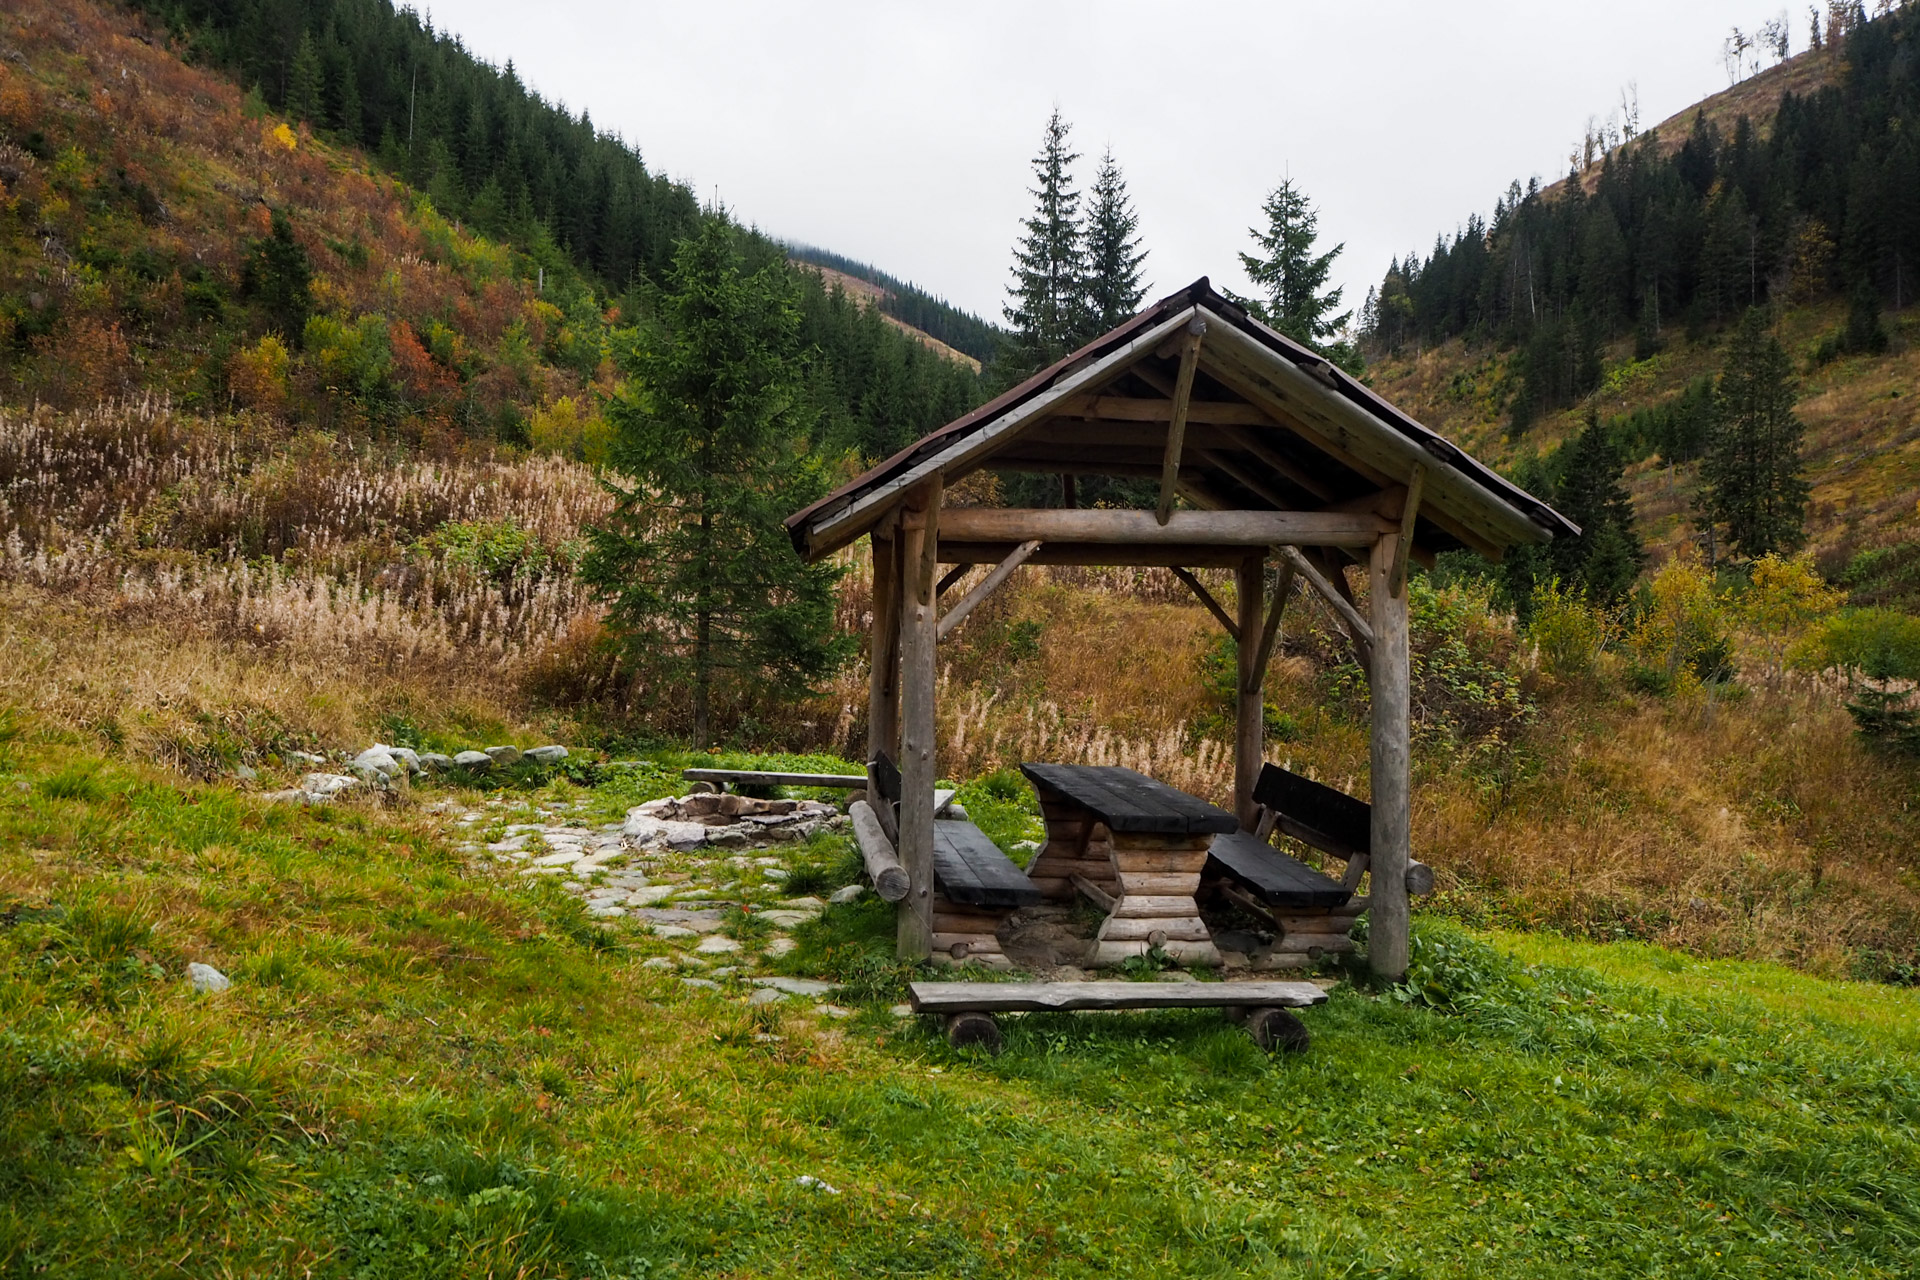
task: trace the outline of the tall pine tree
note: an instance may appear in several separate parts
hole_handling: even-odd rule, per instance
[[[317,125],[324,124],[324,99],[325,75],[318,48],[310,32],[303,32],[290,65],[285,105],[287,113],[296,119]]]
[[[825,491],[823,463],[807,446],[814,416],[801,361],[796,290],[788,267],[776,260],[750,275],[744,271],[735,231],[717,212],[676,253],[654,325],[639,333],[620,359],[627,381],[606,412],[616,431],[614,466],[635,483],[616,490],[617,505],[607,525],[593,530],[582,575],[609,604],[608,624],[640,667],[657,675],[661,690],[684,690],[690,700],[694,744],[709,745],[716,702],[797,696],[838,667],[848,654],[848,638],[833,631],[836,568],[800,563],[782,527],[783,518]]]
[[[1590,409],[1584,429],[1569,443],[1555,494],[1555,507],[1583,529],[1578,538],[1555,539],[1548,551],[1563,584],[1579,586],[1595,601],[1615,605],[1627,597],[1644,561],[1644,553],[1633,526],[1634,513],[1624,479],[1624,464],[1604,425]]]
[[[1056,107],[1047,124],[1040,153],[1031,161],[1037,186],[1029,190],[1036,202],[1033,211],[1023,223],[1024,233],[1015,251],[1014,278],[1003,314],[1013,332],[1005,377],[1011,382],[1052,363],[1071,350],[1084,330],[1086,260],[1079,209],[1080,197],[1069,168],[1080,157],[1069,149],[1070,127]]]
[[[1699,501],[1703,517],[1713,525],[1724,526],[1727,544],[1750,559],[1802,544],[1809,487],[1802,474],[1801,445],[1804,429],[1793,410],[1796,393],[1787,352],[1769,329],[1766,312],[1755,307],[1746,312],[1730,342],[1727,363],[1716,390],[1714,418],[1702,467],[1703,486]]]
[[[1264,323],[1325,355],[1351,372],[1358,370],[1359,354],[1346,340],[1335,340],[1350,320],[1352,312],[1336,313],[1344,290],[1326,287],[1333,263],[1344,250],[1344,243],[1317,253],[1318,215],[1308,198],[1287,178],[1267,196],[1262,208],[1266,228],[1250,228],[1259,253],[1239,255],[1244,269],[1265,298],[1247,301],[1250,310]]]
[[[1087,267],[1084,340],[1090,340],[1120,324],[1137,310],[1145,294],[1141,268],[1148,253],[1139,244],[1138,221],[1120,169],[1109,149],[1103,156],[1091,191],[1092,201],[1087,217],[1085,253]]]

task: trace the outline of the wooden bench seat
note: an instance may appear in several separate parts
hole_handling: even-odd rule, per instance
[[[1099,981],[1091,982],[1021,983],[914,982],[909,988],[911,1006],[916,1012],[943,1016],[950,1042],[957,1047],[979,1043],[997,1052],[1002,1040],[992,1014],[1006,1012],[1215,1008],[1246,1011],[1248,1029],[1263,1048],[1305,1049],[1309,1039],[1306,1027],[1285,1010],[1324,1004],[1328,994],[1314,983],[1282,981],[1198,983]]]
[[[932,949],[935,961],[971,961],[997,967],[1011,967],[996,938],[1000,922],[1015,909],[1040,903],[1042,892],[976,825],[962,819],[935,820],[933,848],[934,882]]]
[[[1235,832],[1216,837],[1209,849],[1208,874],[1221,876],[1243,887],[1269,907],[1284,909],[1318,909],[1344,906],[1353,896],[1352,890],[1247,832]]]
[[[936,887],[947,900],[956,904],[1011,909],[1038,904],[1043,899],[1040,891],[1019,867],[971,821],[945,819],[934,822],[933,862]]]

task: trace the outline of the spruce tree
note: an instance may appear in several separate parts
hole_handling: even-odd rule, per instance
[[[271,213],[269,236],[253,242],[242,272],[242,296],[261,304],[270,327],[278,331],[290,345],[297,346],[303,341],[304,329],[313,307],[311,294],[312,266],[308,254],[295,237],[287,212],[277,209]]]
[[[1797,547],[1802,543],[1809,488],[1803,476],[1800,450],[1804,427],[1794,413],[1795,388],[1786,351],[1769,330],[1766,314],[1756,307],[1744,315],[1730,343],[1726,367],[1716,388],[1714,415],[1702,467],[1701,511],[1708,523],[1725,526],[1726,542],[1749,559]]]
[[[1086,258],[1079,209],[1080,195],[1073,183],[1070,167],[1080,156],[1069,149],[1070,127],[1056,107],[1047,124],[1040,153],[1031,161],[1037,186],[1029,190],[1036,202],[1015,252],[1014,277],[1004,315],[1013,332],[1009,373],[1023,376],[1051,364],[1073,348],[1085,325]]]
[[[1557,539],[1549,546],[1550,561],[1563,584],[1580,586],[1594,601],[1615,605],[1627,597],[1644,561],[1644,553],[1633,527],[1634,513],[1624,479],[1624,464],[1608,430],[1590,409],[1584,429],[1567,445],[1560,479],[1555,489],[1555,507],[1583,529],[1579,538]]]
[[[1120,169],[1109,149],[1103,156],[1093,186],[1085,239],[1087,269],[1084,340],[1090,340],[1120,324],[1137,310],[1145,294],[1141,267],[1148,253],[1139,246],[1138,221]]]
[[[315,124],[323,124],[325,75],[318,48],[310,32],[302,35],[289,69],[287,96],[285,106],[286,114],[295,119]]]
[[[847,658],[848,638],[833,631],[836,567],[801,563],[786,536],[781,520],[824,492],[823,462],[807,448],[815,417],[801,361],[796,287],[783,261],[745,273],[734,229],[717,213],[678,248],[653,322],[634,335],[619,359],[627,381],[606,412],[616,432],[613,461],[632,487],[613,486],[618,501],[609,523],[593,530],[582,576],[609,605],[608,627],[660,690],[684,691],[689,700],[695,746],[711,743],[716,702],[801,696]]]
[[[1266,227],[1249,229],[1260,253],[1240,255],[1243,268],[1265,295],[1264,299],[1244,300],[1253,314],[1267,325],[1318,351],[1350,370],[1358,370],[1358,353],[1346,341],[1331,342],[1350,321],[1352,312],[1335,314],[1344,290],[1326,287],[1333,263],[1344,250],[1344,243],[1317,254],[1317,212],[1307,197],[1287,178],[1269,194],[1262,206]]]

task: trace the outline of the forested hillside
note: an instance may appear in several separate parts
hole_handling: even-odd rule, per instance
[[[139,389],[164,390],[187,405],[254,407],[291,421],[396,432],[416,441],[497,441],[590,455],[622,331],[647,315],[674,245],[709,216],[686,190],[650,174],[632,149],[548,104],[406,12],[356,0],[340,6],[226,5],[167,9],[182,51],[250,79],[251,88],[182,65],[134,16],[106,5],[18,8],[15,59],[0,70],[6,204],[0,235],[0,385],[10,395],[70,406]],[[819,406],[816,446],[826,453],[873,457],[969,408],[979,396],[974,373],[899,333],[868,308],[801,272],[790,283],[816,370],[808,385]],[[737,237],[752,268],[785,262],[781,247],[742,230]]]
[[[1645,134],[1593,152],[1562,183],[1510,187],[1491,212],[1391,267],[1365,309],[1365,336],[1377,387],[1426,421],[1549,488],[1556,482],[1555,450],[1590,413],[1601,419],[1628,475],[1643,537],[1658,549],[1702,539],[1700,468],[1713,420],[1713,381],[1725,368],[1736,319],[1761,307],[1790,360],[1810,497],[1804,534],[1826,571],[1871,599],[1920,600],[1914,583],[1889,591],[1889,567],[1920,564],[1906,548],[1920,491],[1920,432],[1909,390],[1919,369],[1912,312],[1920,271],[1920,81],[1912,51],[1920,39],[1920,11],[1901,5],[1870,21],[1858,5],[1836,3],[1814,47]]]

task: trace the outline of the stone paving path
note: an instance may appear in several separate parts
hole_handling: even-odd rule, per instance
[[[635,806],[623,822],[594,825],[580,815],[588,803],[542,802],[530,816],[526,805],[497,797],[473,809],[448,801],[442,807],[466,835],[460,850],[494,874],[556,878],[564,891],[582,897],[588,914],[615,928],[646,934],[670,945],[667,953],[645,959],[644,967],[679,971],[689,987],[718,990],[727,979],[752,987],[751,1004],[825,1000],[834,986],[811,979],[755,973],[764,963],[792,952],[797,944],[784,932],[818,917],[828,904],[818,895],[790,895],[785,888],[793,852],[818,833],[848,830],[848,820],[832,805],[814,801],[753,802],[741,797],[693,796]],[[723,931],[729,908],[739,908],[771,929],[748,929],[746,944]],[[816,1011],[831,1018],[851,1016],[848,1010],[823,1002]],[[863,891],[858,884],[839,888],[835,900],[857,898]]]

